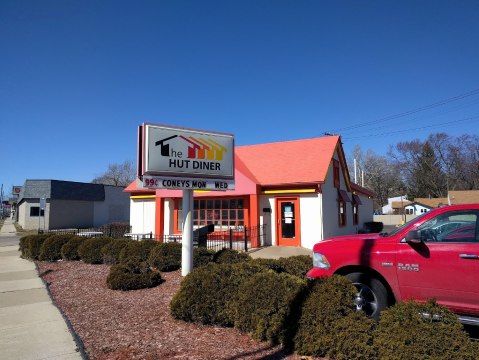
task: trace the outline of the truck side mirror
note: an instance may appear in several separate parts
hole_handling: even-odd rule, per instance
[[[407,243],[411,243],[418,244],[422,242],[422,239],[421,230],[410,230],[407,234],[405,238],[405,239]]]

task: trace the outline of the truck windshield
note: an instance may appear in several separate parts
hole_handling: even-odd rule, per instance
[[[393,232],[389,233],[384,233],[380,235],[384,237],[389,237],[394,236],[400,232],[405,228],[414,222],[415,222],[428,213],[424,213],[414,218],[407,222],[403,225],[394,230]]]

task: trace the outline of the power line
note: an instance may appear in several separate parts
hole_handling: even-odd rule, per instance
[[[401,130],[396,131],[392,132],[378,134],[374,134],[356,137],[351,137],[343,138],[343,140],[350,140],[355,139],[368,138],[380,136],[391,135],[399,134],[408,132],[421,130],[431,128],[436,128],[447,125],[455,123],[464,122],[472,122],[477,121],[479,120],[479,116],[475,116],[475,117],[451,121],[442,123],[425,126],[411,129]]]
[[[387,121],[414,114],[415,113],[427,110],[436,107],[474,95],[479,94],[479,89],[475,89],[475,90],[444,100],[422,107],[391,116],[372,121],[364,123],[336,129],[330,132],[336,133],[349,130],[371,125]]]
[[[415,121],[427,119],[441,115],[443,115],[466,107],[474,105],[478,103],[479,103],[479,100],[475,100],[468,103],[457,106],[452,108],[425,116],[401,121],[401,125]],[[362,130],[354,130],[354,132],[347,132],[342,134],[343,136],[370,131],[372,130],[368,129],[364,129]],[[390,128],[391,125],[383,125],[385,126],[375,127],[374,130],[378,130],[386,128]]]

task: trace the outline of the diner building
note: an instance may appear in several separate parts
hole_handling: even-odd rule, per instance
[[[310,249],[319,241],[335,236],[353,234],[363,227],[364,222],[373,221],[373,192],[351,182],[341,141],[340,136],[330,136],[317,138],[235,147],[234,163],[235,173],[235,189],[224,191],[194,191],[193,229],[214,223],[215,231],[223,231],[232,228],[253,227],[265,224],[265,236],[262,244],[251,244],[252,247],[267,245],[278,246],[299,246]],[[148,189],[137,186],[138,178],[123,191],[130,194],[130,221],[133,233],[174,234],[182,234],[182,190]]]

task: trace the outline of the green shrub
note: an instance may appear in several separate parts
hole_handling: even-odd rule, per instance
[[[161,276],[160,272],[150,270],[148,262],[136,262],[132,260],[125,265],[116,265],[112,266],[106,280],[107,288],[114,290],[122,290],[124,291],[155,287],[161,283]]]
[[[29,257],[28,248],[28,244],[30,236],[31,235],[26,235],[28,236],[24,236],[19,239],[19,250],[21,253],[21,257],[23,258],[27,258]]]
[[[147,261],[149,258],[151,250],[155,247],[159,245],[163,245],[163,243],[149,239],[138,241],[131,241],[128,245],[124,247],[120,254],[120,264],[127,264],[130,260],[134,260],[140,262]]]
[[[250,261],[251,257],[247,254],[245,253],[241,253],[235,250],[225,248],[221,250],[217,252],[216,252],[213,258],[213,261],[218,264],[234,264],[246,261]]]
[[[294,349],[298,354],[316,357],[323,357],[337,359],[370,359],[375,357],[372,341],[372,336],[375,320],[367,319],[364,312],[357,312],[354,307],[353,300],[356,290],[351,281],[341,276],[334,275],[330,278],[320,278],[310,282],[309,294],[305,300],[297,318],[297,330],[292,326],[286,336],[285,347],[290,350],[292,346],[290,339],[294,340]],[[295,337],[291,336],[296,332]],[[293,315],[293,319],[297,316]]]
[[[128,239],[123,239],[116,239],[112,241],[106,245],[101,249],[102,258],[104,264],[109,265],[114,265],[119,264],[120,260],[120,254],[124,247],[134,240]]]
[[[374,343],[380,359],[475,359],[479,358],[478,348],[472,344],[455,314],[433,300],[429,300],[425,303],[419,303],[412,300],[398,303],[381,313],[379,324],[375,332]],[[442,321],[434,320],[433,314],[442,317]],[[429,318],[419,315],[425,313],[430,314]]]
[[[293,256],[286,258],[280,258],[279,261],[284,267],[286,273],[296,276],[301,277],[305,277],[307,272],[313,268],[312,256],[306,255],[296,255],[298,256]]]
[[[197,248],[193,248],[193,268],[195,269],[201,266],[204,266],[211,262],[213,262],[213,257],[215,253],[213,250],[211,250],[201,247]]]
[[[93,264],[101,264],[103,259],[102,260],[102,256],[101,249],[106,245],[113,241],[113,239],[108,237],[100,237],[96,238],[91,238],[84,241],[78,248],[78,253],[82,261],[86,263]]]
[[[171,315],[177,319],[204,324],[214,324],[226,326],[230,326],[234,325],[235,311],[234,303],[238,296],[238,290],[240,285],[247,279],[255,274],[264,271],[268,270],[264,267],[248,262],[234,264],[220,264],[210,263],[206,265],[195,269],[183,279],[179,290],[173,298],[170,304]]]
[[[285,273],[278,274],[271,270],[263,273],[259,273],[248,279],[239,287],[238,295],[238,299],[235,304],[235,328],[250,334],[253,339],[261,341],[267,340],[272,345],[276,345],[284,342],[286,330],[291,323],[289,320],[292,310],[301,305],[299,302],[301,298],[300,294],[306,289],[306,279],[302,279]]]
[[[51,236],[53,236],[50,234],[41,234],[37,235],[33,235],[29,236],[28,242],[27,257],[33,260],[38,260],[38,258],[40,254],[40,250],[42,245],[45,241],[45,240]]]
[[[76,235],[68,234],[62,235],[55,235],[51,236],[45,240],[40,249],[40,253],[39,258],[40,261],[54,261],[61,260],[62,258],[61,250],[63,246],[71,240]]]
[[[164,243],[160,246],[156,246],[151,250],[150,255],[149,262],[152,267],[160,271],[173,271],[178,269],[181,267],[182,257],[182,244],[175,242],[170,242],[168,243]]]
[[[283,262],[282,262],[278,259],[257,258],[252,260],[253,263],[263,266],[279,274],[285,272],[285,266]]]
[[[75,261],[80,260],[80,256],[78,253],[78,249],[79,247],[87,238],[80,236],[75,236],[66,243],[61,249],[61,253],[63,260],[70,261]]]

